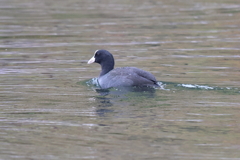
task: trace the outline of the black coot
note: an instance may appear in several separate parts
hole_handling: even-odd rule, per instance
[[[96,50],[93,57],[88,61],[88,64],[94,63],[99,63],[101,66],[101,72],[98,78],[98,82],[101,88],[103,89],[107,89],[113,87],[117,88],[120,87],[127,87],[136,86],[143,87],[147,86],[154,87],[159,87],[155,78],[152,74],[146,71],[139,69],[135,67],[126,67],[118,68],[114,69],[114,59],[112,54],[106,50]]]

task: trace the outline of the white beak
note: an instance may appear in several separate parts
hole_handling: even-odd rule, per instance
[[[93,56],[88,62],[88,64],[94,63],[95,61],[95,57]]]

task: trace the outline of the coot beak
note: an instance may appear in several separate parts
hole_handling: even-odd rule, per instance
[[[95,57],[93,56],[88,62],[88,64],[94,63],[95,61]]]

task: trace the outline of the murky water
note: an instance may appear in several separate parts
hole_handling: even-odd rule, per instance
[[[35,0],[36,1],[1,0],[0,5],[0,141],[0,159],[101,159],[185,159],[240,159],[240,124],[239,120],[240,70],[240,3],[234,0],[186,1],[165,0],[159,1],[126,1],[122,0],[106,1],[79,1],[75,0],[59,1]],[[87,65],[86,61],[91,58],[96,49],[106,49],[114,54],[116,61],[116,66],[134,66],[152,72],[162,84],[162,89],[141,92],[112,90],[108,91],[95,90],[91,84],[87,83],[92,78],[98,76],[100,69],[99,64]]]

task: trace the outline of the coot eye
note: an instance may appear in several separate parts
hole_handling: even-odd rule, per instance
[[[96,50],[95,52],[95,56],[99,56],[99,52],[98,51],[100,50]]]

